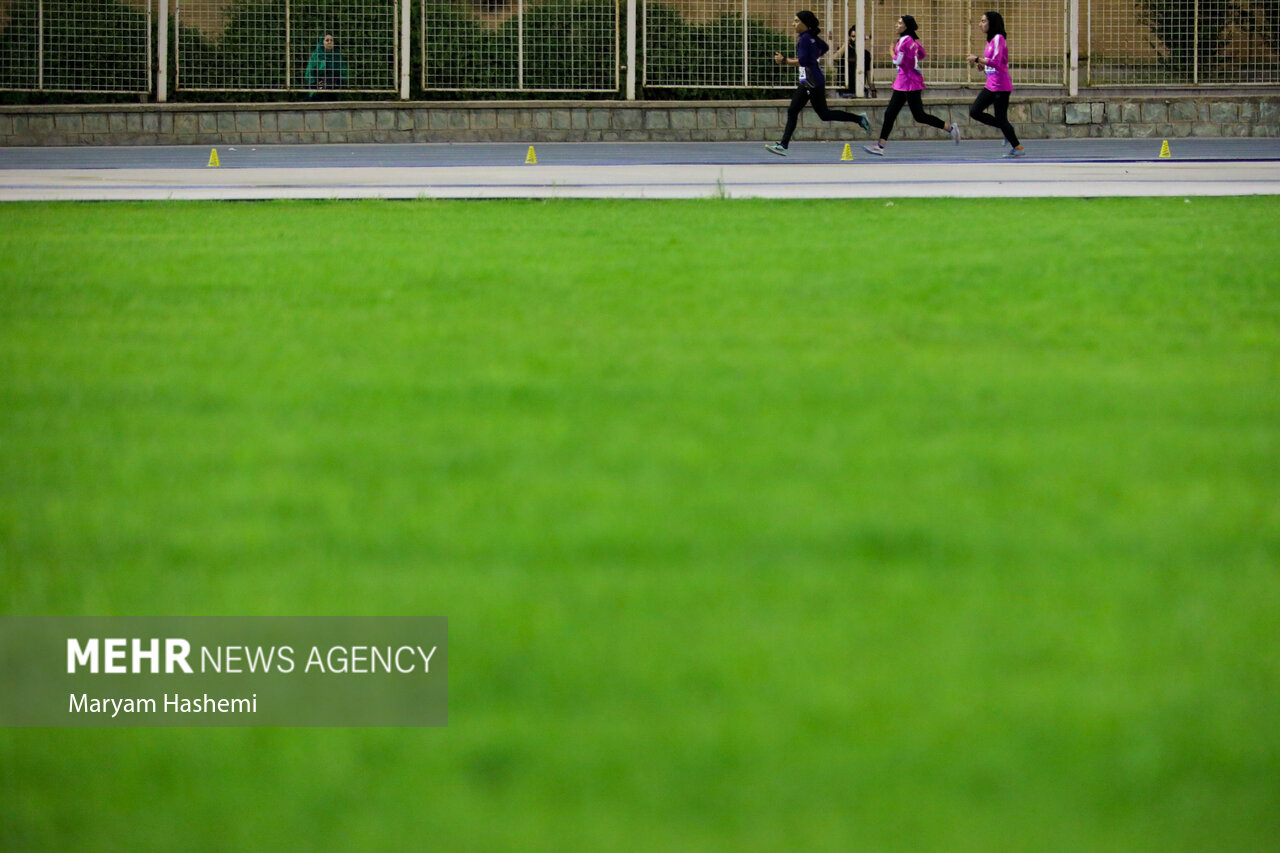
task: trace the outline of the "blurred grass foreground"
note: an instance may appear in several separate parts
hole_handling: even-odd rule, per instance
[[[767,202],[432,202],[5,205],[0,241],[0,598],[5,614],[444,614],[450,619],[450,726],[442,729],[7,729],[0,733],[0,847],[7,851],[312,849],[341,850],[1275,850],[1280,836],[1280,248],[1280,199],[1211,199]]]

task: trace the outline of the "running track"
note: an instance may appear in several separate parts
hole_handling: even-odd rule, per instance
[[[218,147],[220,167],[208,168],[209,146],[0,148],[0,201],[73,200],[333,198],[529,198],[567,197],[686,198],[696,197],[841,198],[896,197],[1173,196],[1280,194],[1280,139],[1170,139],[1172,158],[1159,159],[1160,140],[1028,140],[1026,159],[1003,160],[999,141],[929,142],[891,141],[884,159],[862,152],[863,139],[852,143],[853,161],[841,162],[842,142],[796,142],[785,160],[764,150],[762,143],[565,143],[536,145],[537,164],[525,164],[528,144],[263,145]]]

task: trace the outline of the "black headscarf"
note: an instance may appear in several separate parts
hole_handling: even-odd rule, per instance
[[[903,35],[911,36],[914,39],[918,39],[917,30],[917,23],[913,16],[905,14],[901,16],[905,29]]]
[[[821,29],[817,16],[811,11],[805,10],[796,13],[796,17],[804,24],[809,34],[815,38],[819,47],[819,56],[823,55],[829,51],[829,45],[819,37]]]
[[[986,35],[987,41],[990,41],[994,36],[999,35],[1007,37],[1004,22],[1001,14],[993,11],[989,11],[984,14],[988,21],[988,29]]]

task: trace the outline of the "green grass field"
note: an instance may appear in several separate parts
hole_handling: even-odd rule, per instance
[[[444,614],[450,618],[450,726],[442,729],[0,729],[0,847],[7,851],[516,850],[1258,851],[1280,846],[1280,198],[1139,200],[258,203],[4,205],[0,244],[0,614]]]

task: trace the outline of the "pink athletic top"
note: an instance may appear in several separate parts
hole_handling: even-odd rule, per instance
[[[988,41],[983,56],[986,63],[985,72],[986,76],[985,89],[996,92],[1011,92],[1013,88],[1011,75],[1008,69],[1008,50],[1005,36],[997,34]]]
[[[926,58],[927,54],[922,44],[908,35],[903,35],[894,47],[892,52],[893,62],[898,69],[898,73],[892,87],[896,91],[917,91],[925,88],[923,77],[917,66],[919,60]]]

